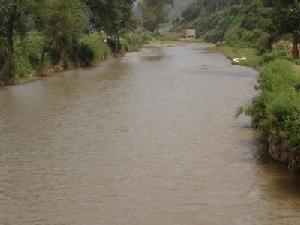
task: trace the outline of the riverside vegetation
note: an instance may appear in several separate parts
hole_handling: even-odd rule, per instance
[[[172,5],[173,0],[145,0],[141,1],[129,0],[0,0],[0,80],[0,85],[12,84],[21,80],[34,79],[39,76],[45,76],[50,73],[60,71],[72,67],[87,66],[95,64],[98,61],[113,55],[118,55],[128,51],[138,50],[144,43],[156,37],[145,31],[156,31],[160,23],[166,20],[167,16],[167,6]]]
[[[258,81],[258,85],[259,95],[253,99],[250,105],[239,109],[237,115],[244,113],[252,118],[254,126],[263,133],[263,137],[269,145],[269,149],[272,156],[277,160],[287,162],[291,170],[297,170],[300,166],[300,75],[298,66],[299,62],[300,20],[300,3],[295,0],[248,0],[244,1],[232,0],[225,1],[217,0],[197,0],[190,4],[182,13],[182,19],[177,19],[174,23],[173,31],[178,31],[183,29],[192,27],[197,29],[198,37],[202,40],[214,43],[230,58],[245,56],[247,60],[242,62],[242,64],[256,68],[262,71]]]
[[[0,0],[0,65],[1,69],[0,76],[0,84],[9,84],[17,82],[20,80],[33,79],[39,76],[44,76],[52,72],[60,71],[70,67],[87,66],[91,65],[114,54],[119,54],[125,51],[131,51],[140,48],[147,38],[146,34],[136,31],[136,21],[132,13],[132,9],[134,5],[133,0],[52,0]]]

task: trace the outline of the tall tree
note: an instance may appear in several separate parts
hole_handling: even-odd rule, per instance
[[[116,51],[120,50],[120,34],[123,29],[130,28],[133,23],[132,15],[132,11],[134,0],[85,0],[86,4],[90,7],[90,21],[93,25],[95,29],[99,31],[103,30],[112,37],[116,44],[115,48],[112,50]]]
[[[29,14],[33,1],[31,0],[0,0],[0,37],[5,40],[6,52],[6,58],[4,64],[1,69],[0,75],[0,79],[6,83],[11,79],[12,73],[13,63],[14,45],[14,41],[15,35],[22,34],[26,33],[26,18]]]
[[[167,6],[173,4],[173,0],[142,0],[140,4],[140,8],[142,12],[142,13],[144,28],[152,32],[157,32],[160,24],[166,21],[167,17]]]
[[[73,41],[77,39],[84,31],[87,26],[87,14],[85,4],[83,4],[81,0],[46,0],[45,8],[41,9],[44,14],[41,23],[41,28],[45,38],[45,51],[51,51],[57,54],[57,61],[56,63],[63,67],[65,59],[66,52],[71,48]]]
[[[277,0],[275,4],[273,19],[274,17],[274,23],[277,33],[276,35],[279,36],[286,33],[291,33],[293,36],[293,48],[292,53],[294,58],[297,59],[299,58],[299,50],[300,28],[300,3],[296,0]]]

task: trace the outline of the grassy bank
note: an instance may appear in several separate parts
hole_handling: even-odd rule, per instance
[[[276,59],[266,63],[259,79],[259,95],[255,97],[250,105],[240,110],[239,113],[244,113],[252,118],[253,123],[256,128],[262,132],[265,139],[268,142],[271,155],[277,160],[288,163],[291,170],[297,170],[300,166],[300,75],[294,62],[284,59]]]
[[[247,59],[239,64],[255,68],[257,68],[260,67],[263,63],[263,57],[258,55],[256,49],[252,48],[242,48],[226,46],[219,46],[218,49],[222,51],[227,57],[231,59],[244,57]]]
[[[94,65],[106,59],[121,54],[114,54],[110,40],[108,36],[102,33],[95,33],[85,34],[75,41],[70,49],[66,52],[63,64],[59,61],[59,54],[54,50],[45,50],[45,40],[40,34],[36,33],[28,34],[24,39],[15,39],[15,49],[13,59],[13,67],[11,80],[8,84],[22,83],[48,76],[50,74],[72,68],[79,67],[86,67]],[[141,48],[145,42],[149,39],[147,35],[143,33],[133,32],[126,32],[121,38],[121,43],[122,47],[121,52],[122,54],[130,51],[135,51]],[[0,55],[0,65],[4,64],[5,55]]]
[[[291,58],[285,50],[276,50],[262,54],[259,54],[258,50],[254,48],[246,48],[227,46],[220,46],[219,49],[223,51],[226,56],[232,59],[237,58],[245,57],[248,59],[241,62],[241,65],[249,66],[261,70],[257,88],[259,92],[258,96],[254,97],[249,105],[239,110],[238,114],[243,113],[251,117],[254,127],[262,133],[262,137],[268,145],[270,155],[276,160],[282,162],[287,163],[290,170],[293,171],[300,169],[300,75],[299,63]]]
[[[257,47],[249,47],[241,46],[237,41],[236,45],[231,41],[217,45],[217,49],[223,52],[230,59],[246,57],[246,61],[241,61],[240,65],[248,66],[257,69],[261,71],[257,87],[259,94],[251,100],[251,104],[245,107],[239,109],[237,115],[244,114],[251,117],[254,127],[262,133],[262,137],[269,146],[269,150],[270,154],[274,159],[288,164],[290,170],[293,171],[300,169],[300,71],[299,60],[293,60],[287,49],[281,48],[276,48],[272,51],[261,52]]]
[[[298,59],[293,61],[291,51],[291,36],[288,35],[283,39],[277,42],[272,41],[272,33],[266,32],[272,24],[272,20],[271,16],[272,8],[264,7],[257,3],[253,3],[248,5],[238,5],[211,12],[209,9],[203,10],[204,6],[200,4],[201,8],[194,17],[189,17],[197,4],[187,10],[186,19],[176,24],[173,30],[179,31],[185,28],[194,27],[197,31],[198,38],[211,43],[216,43],[219,49],[230,59],[241,58],[246,58],[238,64],[252,67],[261,71],[261,74],[258,80],[258,96],[254,97],[251,104],[239,110],[239,114],[244,113],[252,119],[254,127],[263,133],[264,140],[269,144],[269,151],[273,158],[280,161],[288,163],[291,170],[295,170],[300,168],[300,72],[299,67],[295,64],[300,64]]]
[[[192,28],[196,29],[198,38],[206,42],[217,44],[217,48],[223,52],[229,59],[235,59],[233,63],[252,67],[261,71],[257,87],[259,90],[258,96],[254,97],[250,105],[240,109],[238,114],[244,113],[252,118],[254,127],[261,131],[265,140],[269,145],[269,149],[270,153],[274,159],[288,163],[291,170],[300,168],[300,72],[299,66],[300,62],[292,59],[296,54],[292,51],[294,39],[291,30],[278,35],[278,26],[282,18],[276,14],[279,8],[275,8],[274,1],[259,1],[241,2],[231,1],[220,6],[220,1],[200,0],[190,4],[182,14],[183,18],[175,22],[172,31],[180,33],[183,29]],[[293,18],[299,16],[293,13]],[[291,9],[288,13],[295,12]],[[298,21],[293,26],[297,27]],[[284,28],[289,24],[283,24]]]

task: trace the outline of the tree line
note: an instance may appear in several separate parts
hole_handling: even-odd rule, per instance
[[[230,43],[230,39],[237,41],[238,37],[232,37],[239,34],[241,40],[246,38],[250,44],[251,41],[258,45],[262,44],[266,45],[258,47],[264,50],[269,50],[274,41],[286,34],[292,34],[293,45],[293,49],[292,53],[294,58],[299,58],[300,26],[300,2],[297,0],[197,0],[197,1],[188,6],[182,13],[183,21],[192,21],[198,19],[199,23],[194,24],[200,33],[214,30],[207,39],[210,39],[214,41],[222,41],[227,38]],[[233,34],[230,33],[231,29]]]
[[[107,51],[106,46],[100,44],[93,33],[98,33],[113,52],[119,52],[128,45],[140,44],[142,38],[137,35],[132,35],[126,40],[123,38],[130,32],[136,32],[138,24],[140,27],[140,31],[158,31],[160,23],[164,22],[167,17],[167,6],[172,6],[173,0],[0,0],[0,82],[7,83],[17,74],[27,72],[27,67],[32,67],[32,71],[36,66],[41,68],[51,61],[50,65],[58,65],[62,67],[66,66],[66,62],[71,60],[75,65],[80,60],[86,63],[92,58]],[[91,36],[82,38],[85,35]],[[96,49],[99,52],[92,52]],[[136,8],[137,13],[134,12]]]
[[[0,74],[0,80],[7,82],[12,78],[15,64],[16,47],[17,42],[21,42],[30,35],[38,33],[42,40],[42,45],[41,64],[43,64],[43,59],[46,53],[50,54],[54,62],[63,66],[67,54],[71,52],[81,35],[93,32],[105,32],[110,38],[114,51],[120,51],[120,38],[121,32],[125,29],[134,29],[135,23],[132,13],[132,8],[134,4],[134,0],[0,0],[0,52],[2,56],[0,60],[1,71]]]

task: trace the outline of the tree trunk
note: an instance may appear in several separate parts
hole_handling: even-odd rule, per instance
[[[299,59],[299,51],[298,40],[298,36],[299,35],[295,34],[293,36],[293,48],[292,52],[294,60],[295,59]]]
[[[14,44],[14,37],[15,23],[17,19],[17,14],[16,16],[17,10],[17,6],[15,2],[13,6],[13,11],[11,15],[9,20],[7,22],[7,31],[6,36],[7,44],[7,48],[6,52],[7,56],[6,58],[3,66],[0,73],[0,79],[6,84],[8,83],[11,78],[13,65]]]
[[[46,51],[47,50],[43,49],[40,60],[40,63],[38,73],[39,76],[43,76],[42,77],[47,75],[47,72],[45,66],[45,57]]]
[[[8,53],[3,66],[0,73],[0,80],[5,84],[7,84],[9,80],[9,76],[8,74],[9,68],[11,63],[9,57],[10,59],[9,53]]]
[[[61,70],[64,70],[65,68],[65,51],[63,48],[62,51],[60,53],[60,58],[58,64]]]
[[[46,51],[44,48],[42,51],[40,62],[40,66],[43,67],[44,67],[45,63],[45,55]]]
[[[7,39],[8,46],[7,47],[7,56],[5,60],[4,64],[1,70],[0,75],[1,80],[6,84],[8,83],[11,78],[12,73],[13,61],[14,46],[13,41],[13,34],[11,34]]]
[[[122,49],[121,50],[120,36],[119,31],[117,31],[117,53],[120,53]]]

